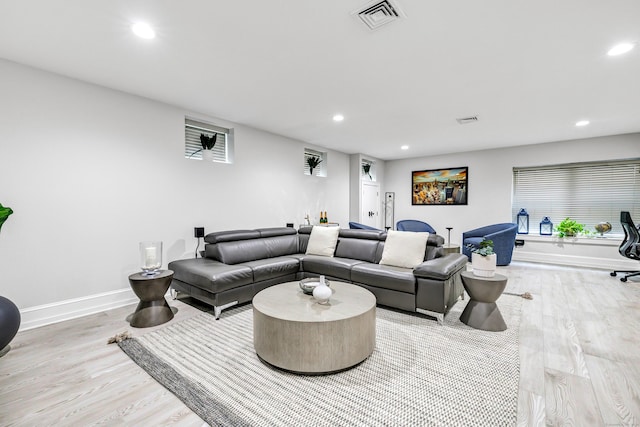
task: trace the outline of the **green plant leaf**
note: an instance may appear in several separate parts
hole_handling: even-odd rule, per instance
[[[469,244],[465,246],[472,252],[476,253],[482,256],[486,256],[491,255],[495,253],[493,249],[494,245],[493,240],[486,239],[480,242],[479,247],[474,247],[476,246]]]
[[[0,205],[0,228],[1,230],[2,226],[11,214],[13,214],[13,210],[8,207],[4,207],[1,203]]]
[[[585,228],[585,225],[578,222],[567,217],[558,224],[555,229],[558,233],[558,237],[563,237],[577,235],[584,232]]]

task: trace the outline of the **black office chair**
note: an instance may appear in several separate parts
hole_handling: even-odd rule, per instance
[[[620,221],[625,233],[625,238],[619,248],[619,253],[624,257],[640,261],[640,232],[633,222],[629,212],[622,211],[620,215]],[[611,276],[615,277],[619,273],[628,273],[619,279],[623,282],[626,282],[629,277],[640,275],[640,271],[636,270],[635,271],[623,270],[617,270],[610,272]]]

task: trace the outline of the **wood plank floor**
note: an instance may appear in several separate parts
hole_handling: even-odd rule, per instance
[[[499,267],[499,272],[509,277],[507,292],[516,293],[531,292],[534,300],[524,300],[519,342],[521,363],[518,414],[518,426],[640,426],[640,289],[640,282],[622,283],[605,271],[516,262],[507,267]],[[203,421],[137,366],[115,345],[106,345],[109,337],[126,330],[137,336],[156,328],[134,329],[125,320],[136,306],[130,306],[19,333],[13,341],[11,351],[0,359],[0,426],[174,425],[201,426]],[[178,300],[169,303],[178,309],[173,323],[201,312],[195,302]]]

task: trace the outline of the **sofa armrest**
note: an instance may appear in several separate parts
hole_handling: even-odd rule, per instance
[[[467,257],[465,255],[457,253],[452,253],[445,256],[426,261],[414,268],[413,273],[415,277],[439,280],[446,280],[453,274],[464,267],[468,261]]]

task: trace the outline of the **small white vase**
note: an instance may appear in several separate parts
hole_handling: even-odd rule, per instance
[[[206,161],[213,161],[214,159],[214,154],[213,150],[202,149],[202,159]]]
[[[313,289],[313,296],[319,304],[327,304],[332,294],[331,288],[326,284],[324,276],[320,276],[320,284]]]
[[[475,276],[484,277],[494,277],[496,269],[497,255],[493,254],[484,256],[476,253],[472,253],[472,271]]]

